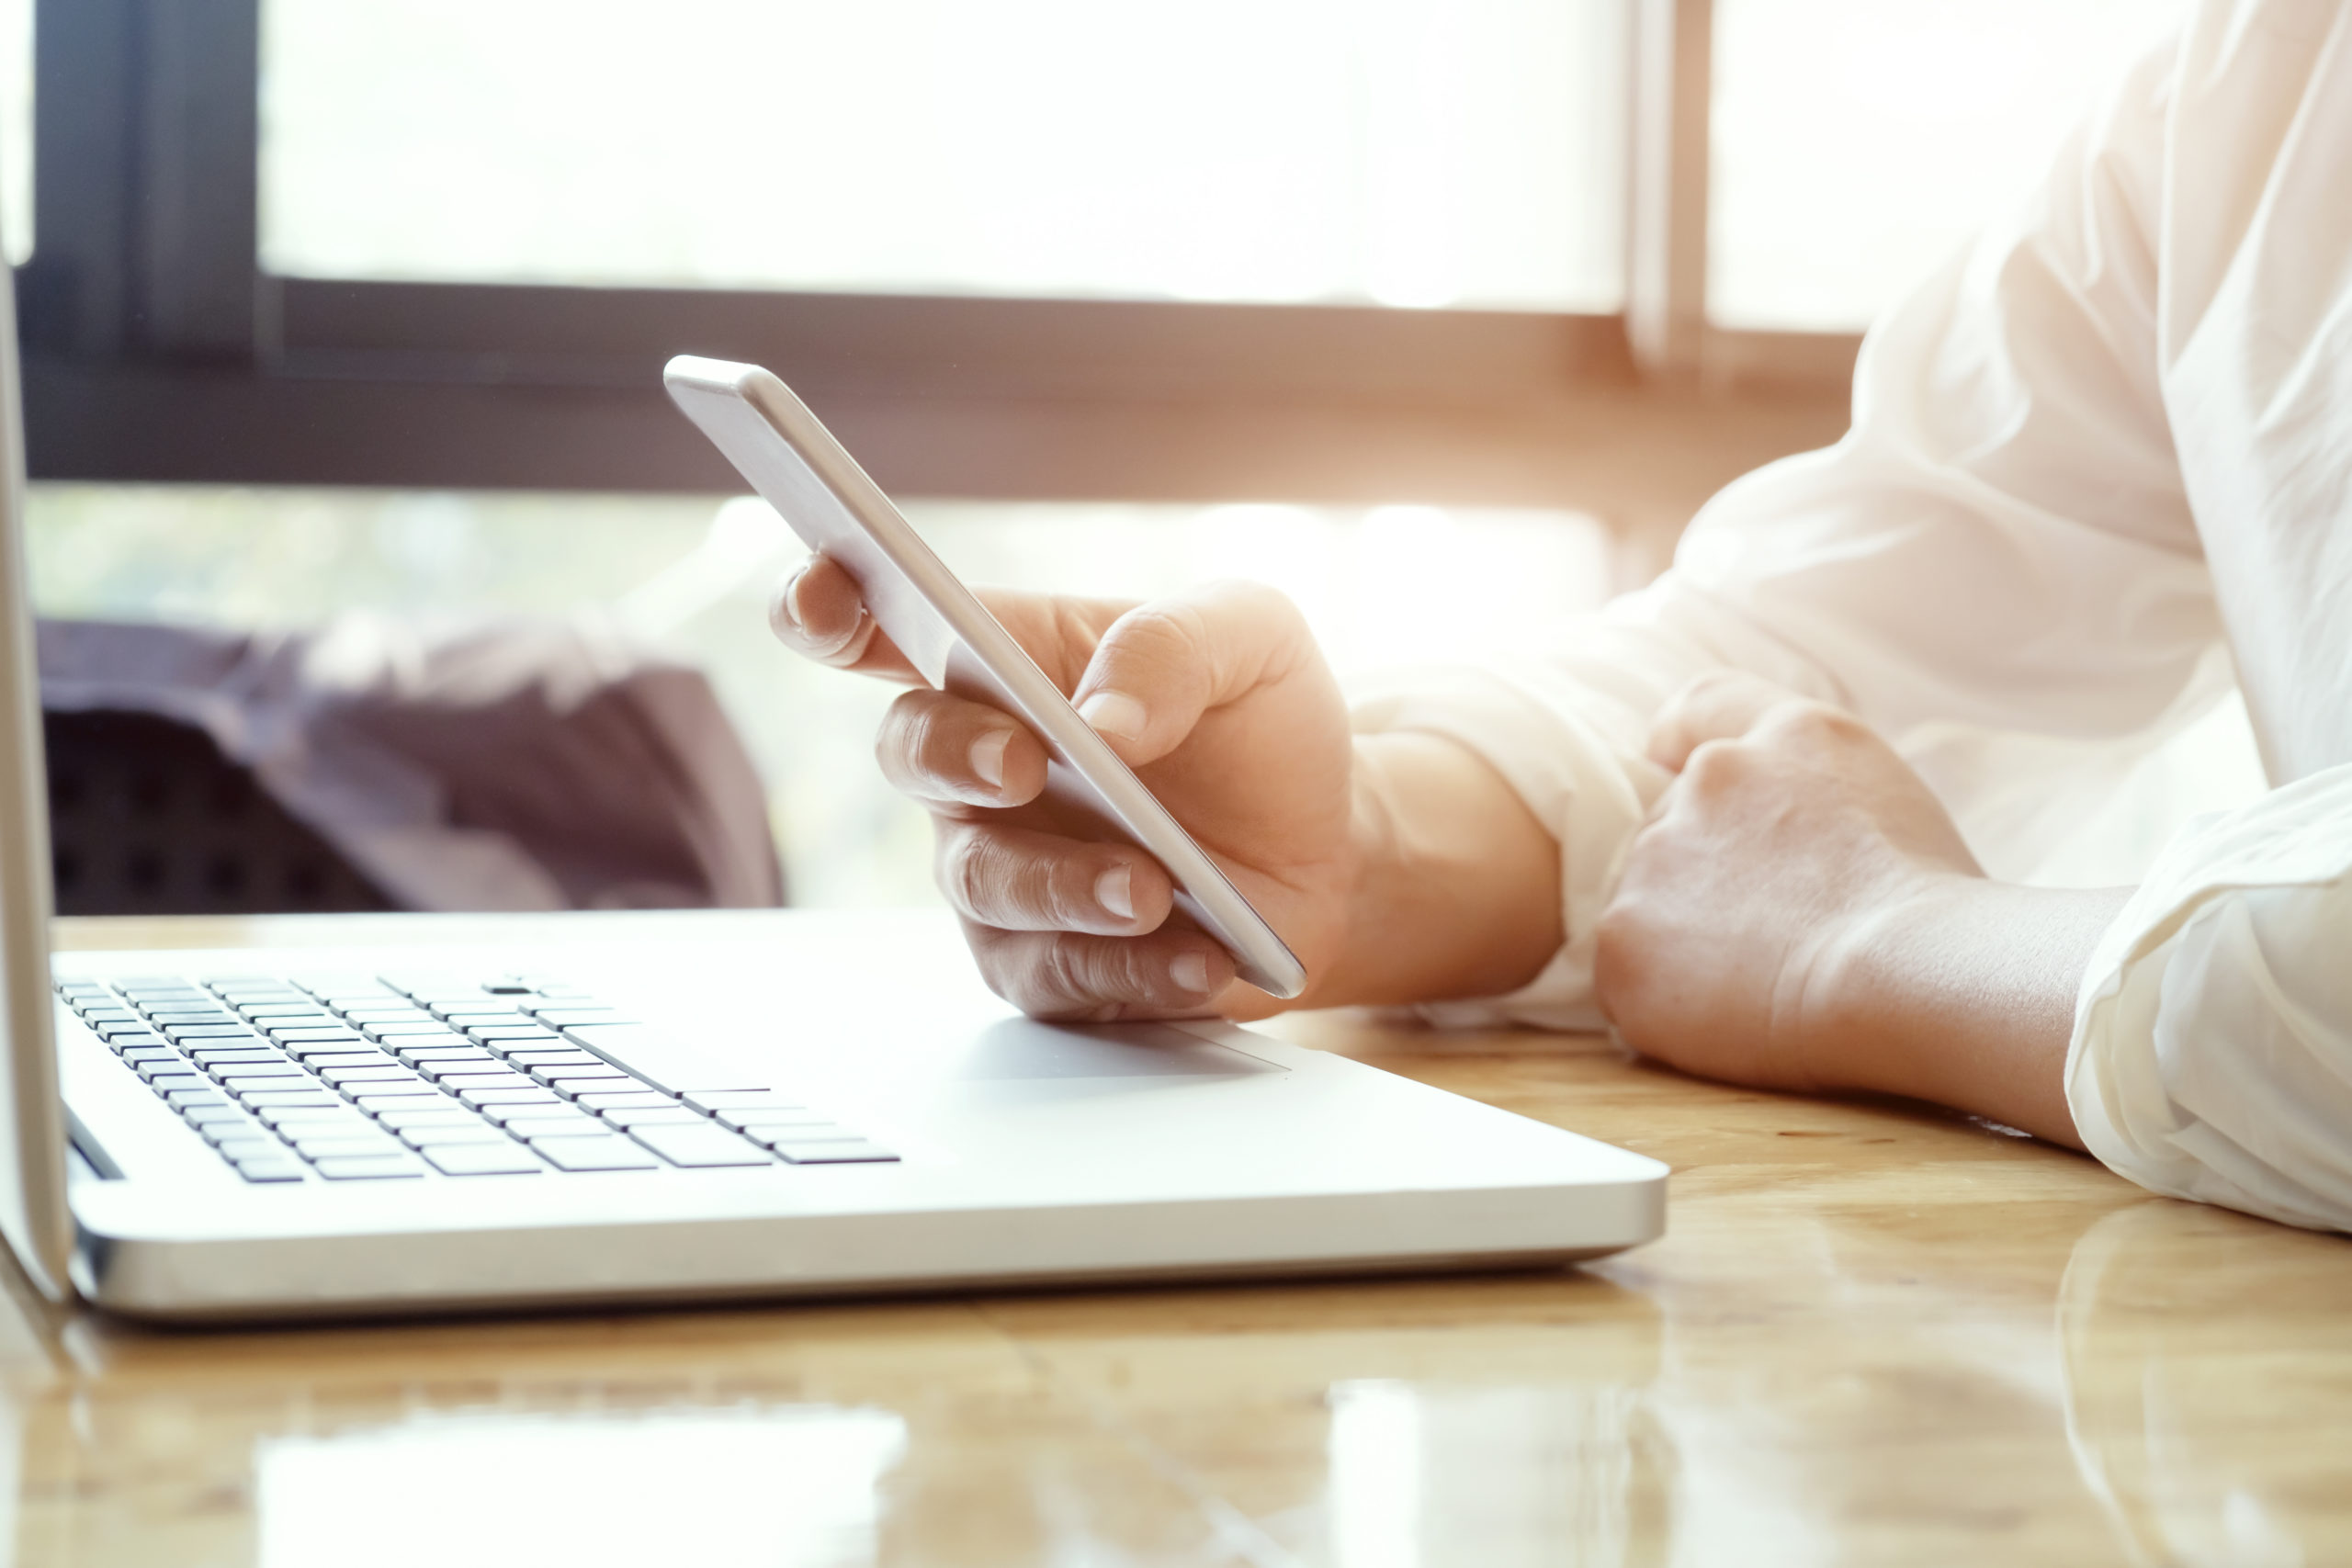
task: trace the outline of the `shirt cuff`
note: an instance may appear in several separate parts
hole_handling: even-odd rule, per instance
[[[2196,818],[2169,844],[2098,943],[2084,977],[2064,1071],[2068,1106],[2086,1149],[2118,1173],[2159,1193],[2236,1208],[2295,1224],[2333,1230],[2352,1227],[2352,1158],[2343,1129],[2352,1112],[2352,1037],[2342,1006],[2341,929],[2352,916],[2352,765],[2309,776],[2241,810]]]
[[[1448,1028],[1518,1023],[1561,1030],[1593,1031],[1606,1026],[1592,999],[1591,969],[1597,923],[1618,879],[1625,849],[1670,777],[1631,748],[1613,742],[1591,718],[1573,705],[1577,693],[1547,690],[1519,674],[1487,666],[1386,673],[1351,682],[1352,727],[1360,734],[1408,731],[1441,735],[1467,748],[1495,768],[1559,845],[1565,943],[1532,981],[1506,996],[1419,1003],[1408,1010],[1430,1023]]]

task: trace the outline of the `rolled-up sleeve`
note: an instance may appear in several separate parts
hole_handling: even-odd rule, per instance
[[[1667,575],[1529,656],[1484,671],[1388,676],[1358,690],[1357,728],[1441,732],[1487,758],[1559,840],[1566,945],[1531,986],[1510,996],[1420,1009],[1438,1022],[1510,1021],[1561,1027],[1597,1027],[1589,976],[1596,929],[1629,844],[1668,780],[1644,755],[1650,722],[1680,688],[1711,671],[1738,670],[1853,712],[1889,738],[1942,798],[1989,869],[2021,876],[2074,829],[2052,806],[2092,802],[2152,746],[2210,707],[2220,693],[2199,678],[2221,630],[2161,404],[2152,310],[2157,294],[2146,224],[2157,190],[2171,50],[2152,53],[2059,156],[2048,180],[1871,332],[1856,373],[1854,428],[1838,446],[1774,463],[1727,488],[1694,519]]]
[[[2112,1169],[2160,1193],[2222,1204],[2314,1229],[2352,1229],[2352,764],[2313,774],[2241,810],[2199,819],[2170,844],[2100,943],[2085,977],[2065,1070],[2068,1103],[2087,1148]]]

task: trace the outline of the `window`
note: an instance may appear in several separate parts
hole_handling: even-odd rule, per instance
[[[784,570],[805,553],[770,510],[747,497],[40,483],[30,494],[28,551],[36,606],[42,614],[262,629],[312,626],[340,611],[372,610],[423,619],[587,615],[609,618],[646,645],[705,671],[763,778],[792,899],[801,904],[875,906],[932,901],[929,828],[920,810],[881,787],[872,760],[872,734],[897,689],[818,667],[781,650],[765,630],[765,600]],[[1048,591],[1143,596],[1227,574],[1270,581],[1296,599],[1337,669],[1359,671],[1396,660],[1475,658],[1600,603],[1613,586],[1611,541],[1597,520],[1570,512],[1391,506],[1027,504],[930,502],[907,506],[913,522],[962,575]]]
[[[10,264],[21,264],[31,254],[34,238],[32,224],[33,117],[32,0],[0,0],[0,250]]]
[[[1719,326],[1791,331],[1857,330],[1961,245],[1991,214],[2029,189],[2065,138],[2134,60],[2178,20],[2179,0],[1973,0],[1964,5],[1900,0],[1715,0],[1708,313]]]
[[[628,0],[266,0],[263,38],[260,255],[266,270],[302,277],[706,287],[1612,310],[1621,298],[1623,41],[1618,0],[1205,0],[1183,6],[1072,0],[676,0],[654,8]]]

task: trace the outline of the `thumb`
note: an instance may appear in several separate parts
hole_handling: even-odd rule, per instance
[[[1261,584],[1235,581],[1216,582],[1143,604],[1122,615],[1102,634],[1071,698],[1080,714],[1131,766],[1148,763],[1170,753],[1190,734],[1204,714],[1290,673],[1313,651],[1313,641],[1297,609],[1284,595]]]
[[[1679,773],[1695,750],[1710,741],[1736,739],[1747,735],[1769,715],[1783,705],[1805,701],[1800,694],[1745,671],[1723,671],[1698,676],[1668,700],[1653,720],[1645,750],[1650,760]]]

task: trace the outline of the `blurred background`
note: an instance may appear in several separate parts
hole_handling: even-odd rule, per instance
[[[1341,669],[1476,655],[1647,580],[1698,503],[1741,470],[1839,435],[1858,332],[2030,180],[2103,86],[2174,19],[2171,0],[1207,0],[1179,7],[1099,0],[0,0],[0,226],[17,275],[30,469],[32,588],[42,614],[254,631],[309,626],[362,608],[427,623],[584,616],[707,673],[757,769],[792,901],[839,906],[928,901],[926,828],[879,784],[868,739],[889,693],[786,659],[765,637],[764,597],[798,552],[660,393],[659,365],[678,351],[762,361],[796,387],[957,568],[978,581],[1132,595],[1225,573],[1271,581],[1302,602]]]

